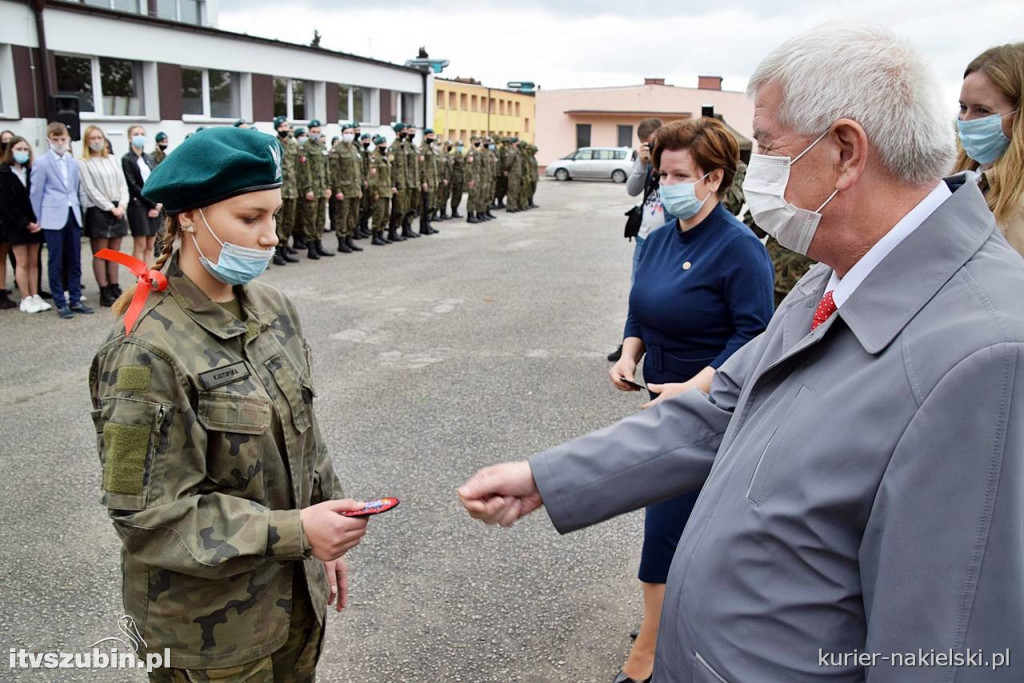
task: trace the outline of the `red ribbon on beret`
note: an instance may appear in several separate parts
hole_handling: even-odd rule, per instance
[[[95,253],[94,257],[115,262],[126,267],[139,279],[130,305],[126,312],[124,320],[126,334],[130,334],[140,314],[151,291],[163,291],[169,285],[166,276],[158,270],[152,269],[147,269],[147,264],[133,257],[118,251],[105,248]]]

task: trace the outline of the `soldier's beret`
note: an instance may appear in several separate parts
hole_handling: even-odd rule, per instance
[[[363,133],[359,136],[361,140],[366,139],[372,139],[372,138],[371,134],[367,133]]]
[[[245,119],[241,118],[239,118],[234,122],[233,127],[240,127],[246,124],[246,123]]]
[[[322,123],[317,119],[314,119],[309,121],[309,128],[317,127],[321,127]]]
[[[164,132],[158,132],[155,137],[155,141],[158,142],[166,141],[168,138],[167,134]]]
[[[341,129],[343,132],[350,129],[356,128],[358,126],[353,122],[347,121],[340,124]],[[313,122],[310,122],[310,127],[313,127]]]
[[[513,144],[519,142],[519,138],[514,136],[506,139],[506,142],[513,143]]]
[[[361,128],[361,125],[359,121],[353,120],[351,124],[353,128]]]
[[[299,127],[295,129],[294,129],[293,133],[296,138],[302,135],[307,133],[307,129],[303,127]]]
[[[376,135],[372,137],[372,142],[374,145],[387,144],[387,138],[382,135]]]
[[[273,118],[273,127],[275,130],[279,128],[281,124],[286,123],[288,120],[286,116],[277,116]]]
[[[276,188],[282,186],[281,147],[275,138],[254,129],[218,127],[187,139],[151,173],[144,185],[142,195],[153,203],[162,203],[166,212],[172,214],[206,206],[245,193]]]
[[[392,125],[392,127],[395,132],[399,132],[405,129],[406,125],[401,122],[397,122]]]
[[[204,126],[198,126],[195,132],[198,133],[206,130],[206,127]]]
[[[427,134],[434,134],[434,130],[431,128],[427,128],[422,132],[426,135]]]

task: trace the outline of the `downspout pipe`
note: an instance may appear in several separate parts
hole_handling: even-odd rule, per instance
[[[40,71],[43,83],[44,107],[44,111],[48,108],[49,98],[54,94],[46,38],[44,19],[45,0],[31,0],[31,6],[35,16],[35,20],[37,35],[37,39],[40,55]],[[44,116],[41,118],[48,118],[48,116]]]

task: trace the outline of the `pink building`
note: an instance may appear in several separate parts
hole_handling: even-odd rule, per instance
[[[700,76],[697,89],[666,85],[663,79],[647,78],[641,86],[554,90],[539,90],[536,94],[536,144],[538,148],[538,161],[541,167],[582,147],[637,147],[636,127],[644,118],[657,117],[666,122],[702,115],[702,108],[708,106],[738,133],[746,138],[751,138],[754,106],[744,93],[721,90],[722,77]]]

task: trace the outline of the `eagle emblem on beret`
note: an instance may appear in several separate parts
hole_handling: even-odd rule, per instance
[[[274,144],[268,145],[272,158],[275,164],[275,180],[278,180],[282,178],[282,162],[280,148],[275,140]]]

